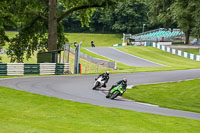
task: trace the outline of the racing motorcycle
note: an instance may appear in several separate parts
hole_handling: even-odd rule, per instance
[[[118,96],[122,96],[125,91],[122,86],[121,84],[114,87],[114,88],[110,90],[106,97],[107,98],[113,99],[117,97]]]
[[[92,89],[95,90],[98,88],[100,88],[104,85],[105,81],[102,77],[100,77],[95,81],[94,86]]]

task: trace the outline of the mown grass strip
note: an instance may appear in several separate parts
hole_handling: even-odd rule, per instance
[[[129,46],[131,47],[125,46],[127,47],[122,47],[118,49],[121,50],[130,54],[158,63],[169,66],[170,67],[134,67],[125,65],[121,63],[117,62],[117,66],[118,70],[113,70],[112,73],[127,73],[136,72],[157,71],[163,71],[176,70],[193,69],[200,68],[200,62],[194,61],[181,57],[174,55],[168,53],[155,48],[149,47],[135,47]],[[79,42],[83,40],[83,44],[82,47],[90,47],[90,43],[92,39],[95,42],[96,46],[106,47],[111,46],[114,44],[122,42],[121,41],[121,35],[117,34],[96,34],[76,33],[66,33],[66,35],[71,43],[75,41]],[[84,67],[84,73],[98,73],[103,72],[110,69],[101,68],[102,71],[97,71],[97,66],[91,63],[86,63]],[[108,60],[111,60],[106,58],[83,50],[83,52],[92,56],[95,57]],[[26,63],[36,63],[36,53],[31,59],[27,61],[28,60],[23,61]],[[7,55],[2,55],[2,61],[3,63],[7,63],[11,60],[9,59],[8,59]],[[12,37],[18,32],[5,32],[11,37]],[[70,61],[72,58],[71,64],[73,64],[73,57],[70,57]],[[73,69],[73,65],[71,65],[72,71]],[[82,60],[83,64],[86,61]],[[90,71],[90,68],[95,69]],[[3,47],[7,48],[7,45]]]
[[[182,51],[187,52],[193,54],[199,55],[199,49],[182,49]]]
[[[32,132],[57,133],[67,133],[65,132],[74,133],[117,133],[131,133],[135,132],[140,133],[152,133],[156,132],[161,133],[165,132],[170,133],[178,132],[185,133],[200,133],[200,121],[182,118],[171,117],[137,112],[119,109],[102,107],[88,104],[69,101],[51,97],[44,96],[16,90],[4,87],[0,87],[0,111],[1,109],[0,118],[1,132],[4,133],[13,132],[18,133],[25,132],[34,133]]]
[[[74,43],[75,40],[78,43],[82,41],[83,42],[82,46],[85,47],[91,47],[91,41],[93,40],[96,47],[111,47],[113,44],[117,44],[122,42],[121,37],[122,39],[122,34],[102,34],[86,33],[67,33],[65,34],[68,39],[70,43]]]
[[[165,65],[170,67],[161,67],[160,70],[172,70],[185,69],[189,69],[200,68],[200,62],[192,60],[182,57],[168,53],[153,47],[141,47],[133,46],[131,47],[117,48],[122,51],[133,55],[142,58],[149,60],[153,62]],[[146,68],[147,70],[150,68]]]
[[[123,96],[123,97],[134,100],[142,102],[154,104],[164,107],[182,110],[191,111],[200,113],[200,88],[199,83],[200,85],[200,79],[194,79],[196,80],[183,81],[179,82],[167,83],[151,84],[145,85],[139,85],[134,87],[126,92]]]

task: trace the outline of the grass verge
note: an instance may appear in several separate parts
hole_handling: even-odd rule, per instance
[[[169,66],[167,67],[134,67],[125,65],[121,63],[117,62],[117,66],[118,70],[112,70],[104,68],[100,68],[99,66],[81,59],[81,63],[83,64],[83,73],[100,73],[108,70],[109,71],[113,71],[110,73],[127,73],[136,72],[157,71],[163,71],[176,70],[193,69],[200,68],[200,62],[194,61],[168,53],[152,47],[123,47],[118,49],[121,50],[130,54],[158,63]],[[66,35],[71,43],[75,41],[79,42],[83,40],[83,47],[90,47],[90,41],[92,40],[95,42],[96,46],[106,47],[121,42],[121,35],[117,34],[96,34],[76,33],[66,33]],[[83,49],[81,49],[82,52],[94,57],[111,61],[113,61],[109,59],[95,54]],[[36,54],[28,61],[25,60],[25,63],[36,63]],[[3,63],[9,62],[9,60],[6,55],[3,55]],[[17,33],[15,32],[7,32],[7,34],[11,37],[12,37]],[[74,56],[70,57],[71,62],[72,65],[73,63],[73,57]],[[73,69],[73,65],[72,66],[71,64],[72,71]]]
[[[74,43],[75,40],[78,43],[82,41],[83,42],[82,46],[85,47],[91,47],[91,41],[93,40],[96,47],[110,47],[114,44],[117,44],[123,41],[121,40],[122,36],[121,34],[99,34],[89,33],[91,34],[87,33],[67,33],[65,34],[68,39],[70,43]]]
[[[0,111],[1,109],[0,117],[1,133],[16,132],[14,133],[29,132],[29,133],[36,132],[51,133],[49,132],[57,133],[55,132],[63,133],[69,132],[72,133],[114,133],[131,133],[135,132],[140,133],[155,133],[153,132],[162,133],[164,132],[169,133],[179,132],[182,133],[200,133],[200,121],[182,118],[171,117],[137,112],[119,109],[102,107],[88,104],[69,101],[51,97],[44,96],[16,90],[4,87],[0,87]]]
[[[199,55],[199,49],[182,49],[182,51],[187,52],[193,54]]]
[[[165,65],[167,66],[165,67],[134,67],[125,65],[117,62],[117,66],[118,70],[112,71],[112,73],[125,73],[138,72],[157,71],[168,71],[175,70],[194,69],[199,69],[200,67],[200,62],[195,61],[182,57],[168,53],[152,47],[145,47],[131,46],[127,46],[125,47],[120,47],[116,48],[124,52],[149,60],[153,62],[158,63]],[[106,58],[91,52],[85,49],[81,49],[82,52],[91,56],[98,58],[107,60],[112,61],[112,60]]]
[[[200,68],[200,62],[192,60],[182,57],[168,53],[153,47],[143,47],[131,46],[133,47],[129,47],[117,48],[120,50],[127,53],[143,58],[149,60],[153,62],[162,64],[167,66],[169,67],[154,67],[142,68],[138,68],[137,71],[141,69],[141,70],[145,70],[146,69],[147,71],[156,69],[157,70],[161,71],[164,70],[164,71],[169,70],[189,69],[193,69]]]
[[[179,82],[167,83],[151,84],[145,85],[140,85],[136,86],[124,93],[123,97],[134,100],[142,102],[154,104],[164,107],[182,110],[191,111],[200,113],[200,89],[199,85],[200,83],[200,79],[194,79],[196,80],[183,81]]]

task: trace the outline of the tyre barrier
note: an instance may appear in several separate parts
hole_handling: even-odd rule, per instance
[[[59,75],[67,73],[71,73],[70,68],[70,64],[68,63],[63,64],[63,63],[30,63],[0,63],[0,75],[18,75],[55,75],[53,74]]]

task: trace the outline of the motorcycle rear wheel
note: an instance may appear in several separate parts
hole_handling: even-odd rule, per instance
[[[106,96],[106,98],[110,98],[111,94],[109,92]]]
[[[119,94],[119,91],[115,91],[115,93],[114,91],[110,98],[112,99],[116,98]]]
[[[91,89],[96,90],[99,85],[99,82],[96,82],[95,86]]]

